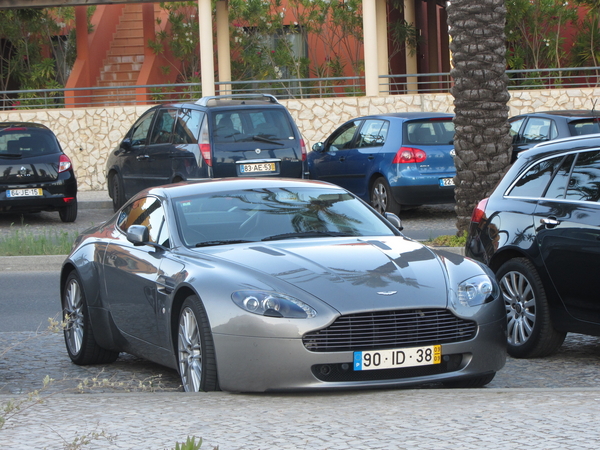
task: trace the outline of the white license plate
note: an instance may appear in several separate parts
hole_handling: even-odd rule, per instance
[[[438,364],[441,364],[441,345],[434,345],[432,346],[372,351],[354,352],[354,370],[359,371],[409,367]]]
[[[24,197],[36,196],[40,196],[44,195],[41,188],[33,188],[31,189],[16,189],[8,190],[7,193],[7,197]]]
[[[276,170],[275,163],[255,163],[253,164],[245,164],[241,165],[241,173],[266,172],[273,172]]]
[[[455,185],[454,180],[454,178],[442,178],[439,180],[440,186],[453,186]]]

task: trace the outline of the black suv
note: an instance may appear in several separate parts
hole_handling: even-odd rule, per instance
[[[301,135],[288,110],[272,96],[256,94],[203,97],[195,103],[169,104],[155,106],[143,114],[130,129],[121,143],[108,157],[106,172],[108,188],[115,211],[135,194],[145,188],[164,184],[213,178],[249,176],[260,176],[304,178],[306,174],[306,147]]]
[[[481,201],[474,211],[466,246],[466,255],[486,264],[495,272],[504,298],[508,321],[508,353],[516,357],[538,357],[551,354],[559,348],[568,332],[600,336],[600,134],[547,142],[521,153],[489,198]]]
[[[16,213],[50,211],[58,211],[62,222],[74,222],[77,216],[77,183],[70,159],[64,154],[54,133],[42,124],[23,122],[0,123],[0,212]]]

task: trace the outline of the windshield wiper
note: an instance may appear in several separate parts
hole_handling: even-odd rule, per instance
[[[218,240],[201,242],[194,245],[197,247],[214,246],[231,244],[246,243],[253,242],[255,241],[245,240],[241,240],[237,239],[239,240]]]
[[[22,156],[22,154],[20,153],[0,153],[0,157],[17,158],[23,157]]]
[[[296,232],[280,234],[267,237],[260,240],[262,241],[281,240],[291,238],[300,238],[321,237],[352,236],[356,236],[353,234],[344,232],[326,231],[308,231],[306,232]]]
[[[254,135],[253,134],[252,139],[259,141],[275,144],[284,146],[284,144],[275,140],[258,135]]]

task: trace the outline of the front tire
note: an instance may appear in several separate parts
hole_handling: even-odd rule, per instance
[[[387,180],[383,177],[378,177],[372,185],[370,192],[370,200],[371,206],[383,215],[387,212],[390,212],[398,215],[400,211],[400,206],[394,198]]]
[[[508,261],[499,268],[496,275],[504,301],[507,315],[508,335],[508,343],[507,350],[510,355],[517,358],[531,358],[547,356],[555,353],[562,344],[566,336],[566,333],[555,330],[551,320],[546,294],[538,272],[530,261],[525,258],[516,258]]]
[[[73,222],[76,220],[78,211],[77,199],[76,198],[66,205],[68,206],[62,207],[59,211],[59,215],[62,222],[67,223]]]
[[[72,362],[78,365],[101,364],[113,363],[118,358],[119,353],[102,348],[96,343],[91,325],[86,298],[79,277],[75,272],[71,272],[67,278],[65,284],[63,291],[62,300],[63,320],[66,321],[63,332],[67,351]]]
[[[219,390],[217,374],[215,351],[207,315],[199,298],[194,295],[188,297],[182,305],[179,317],[178,338],[178,346],[177,350],[180,376],[185,392],[214,391]]]

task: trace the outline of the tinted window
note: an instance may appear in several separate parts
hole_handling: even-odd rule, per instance
[[[553,158],[537,163],[524,174],[518,180],[513,186],[508,195],[513,196],[533,198],[541,198],[548,183],[557,169],[558,169],[564,157],[562,157]]]
[[[215,142],[229,142],[252,141],[256,135],[270,139],[287,140],[295,139],[289,117],[284,109],[273,108],[271,109],[255,110],[226,111],[215,113],[214,118],[213,132]]]
[[[150,144],[156,144],[171,143],[172,135],[177,114],[177,110],[173,109],[161,109],[158,113],[152,130]]]
[[[130,137],[132,145],[145,145],[147,141],[148,134],[154,115],[156,111],[151,111],[140,118],[134,125],[130,131]]]
[[[361,122],[362,121],[357,120],[348,123],[344,125],[334,132],[328,141],[325,151],[336,151],[351,148],[354,136]]]
[[[600,133],[600,119],[587,119],[585,120],[575,121],[568,124],[570,131],[571,135],[584,135],[596,133]]]
[[[181,108],[178,112],[175,125],[174,137],[173,142],[177,144],[194,144],[198,142],[199,131],[205,114],[195,109]]]
[[[8,154],[12,156],[20,156],[25,157],[59,153],[60,149],[53,135],[49,131],[20,127],[6,128],[0,132],[0,155],[4,154]]]
[[[125,231],[132,225],[143,225],[147,227],[149,231],[149,241],[168,247],[169,237],[168,229],[166,224],[164,211],[160,201],[153,197],[145,197],[133,202],[123,209],[119,216],[117,224],[120,229]]]
[[[377,120],[369,119],[371,120],[366,120],[359,133],[357,147],[360,148],[374,147],[383,145],[386,139],[389,128],[389,122],[385,120]]]
[[[419,145],[449,145],[454,138],[454,125],[451,119],[437,120],[415,121],[406,122],[406,128],[408,143]]]
[[[593,152],[583,152],[578,154],[571,176],[569,180],[566,195],[567,200],[587,201],[596,202],[600,199],[600,152],[595,151]]]
[[[510,136],[513,138],[513,142],[518,143],[518,139],[519,131],[525,119],[526,118],[520,118],[515,120],[509,121],[510,125]]]
[[[546,198],[559,199],[563,199],[565,195],[567,184],[571,170],[572,164],[576,156],[572,154],[565,157],[563,161],[551,182],[545,195]]]

